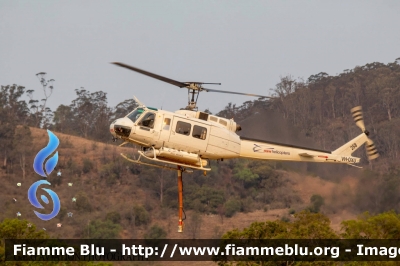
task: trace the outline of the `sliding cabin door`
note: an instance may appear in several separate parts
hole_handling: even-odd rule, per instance
[[[210,129],[208,125],[192,121],[182,118],[178,117],[174,117],[172,122],[171,131],[169,142],[173,145],[175,149],[181,149],[189,152],[196,153],[204,153],[206,149],[208,141],[208,137]]]

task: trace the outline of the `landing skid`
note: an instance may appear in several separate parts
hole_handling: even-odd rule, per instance
[[[131,162],[138,164],[150,166],[160,168],[171,170],[176,170],[176,168],[171,167],[164,165],[165,166],[161,165],[158,165],[150,163],[147,163],[140,161],[140,156],[138,160],[128,158],[127,156],[122,153],[120,155],[125,159]]]

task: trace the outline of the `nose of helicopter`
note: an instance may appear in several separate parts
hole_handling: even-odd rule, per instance
[[[119,137],[129,137],[129,136],[134,130],[134,125],[132,121],[130,119],[126,118],[121,118],[114,121],[114,122],[110,124],[110,132],[114,138]]]

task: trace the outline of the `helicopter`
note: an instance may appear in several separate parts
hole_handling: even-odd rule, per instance
[[[180,82],[123,63],[115,62],[113,64],[171,84],[188,90],[188,104],[185,108],[172,112],[149,107],[142,103],[134,96],[134,100],[138,103],[138,107],[122,118],[117,119],[110,124],[110,132],[114,141],[120,139],[124,141],[120,146],[130,143],[140,146],[139,157],[133,159],[121,153],[122,157],[130,162],[177,171],[178,179],[178,197],[179,209],[178,232],[183,232],[183,188],[182,175],[184,171],[190,173],[194,170],[202,170],[205,176],[210,169],[210,160],[220,160],[238,158],[243,158],[263,160],[274,160],[347,164],[355,167],[362,168],[354,164],[361,162],[359,158],[351,155],[365,143],[368,159],[373,160],[379,156],[373,141],[368,137],[369,133],[365,128],[361,106],[352,108],[351,112],[357,126],[361,129],[362,133],[334,151],[329,151],[239,136],[237,132],[241,130],[241,126],[231,119],[216,116],[206,112],[198,111],[197,102],[200,92],[212,92],[234,94],[264,98],[272,98],[267,96],[237,92],[204,88],[203,85],[221,85],[221,83],[187,82]]]

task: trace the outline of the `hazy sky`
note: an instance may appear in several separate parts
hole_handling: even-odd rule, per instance
[[[307,79],[311,75],[323,71],[333,75],[356,66],[377,61],[384,63],[392,62],[400,56],[400,1],[244,1],[204,1],[174,0],[78,1],[32,1],[0,0],[0,85],[17,84],[35,90],[35,97],[41,99],[40,84],[35,74],[43,71],[48,73],[47,78],[56,79],[54,93],[50,100],[50,106],[54,111],[59,104],[69,105],[75,97],[75,89],[82,87],[92,92],[100,90],[107,92],[110,106],[114,106],[118,103],[135,95],[147,105],[172,110],[186,106],[188,91],[110,64],[115,61],[122,62],[180,81],[222,82],[222,86],[209,86],[210,88],[268,95],[281,76],[289,74]],[[210,108],[212,112],[220,111],[228,102],[240,104],[254,98],[227,94],[201,93],[199,101],[200,109]]]

